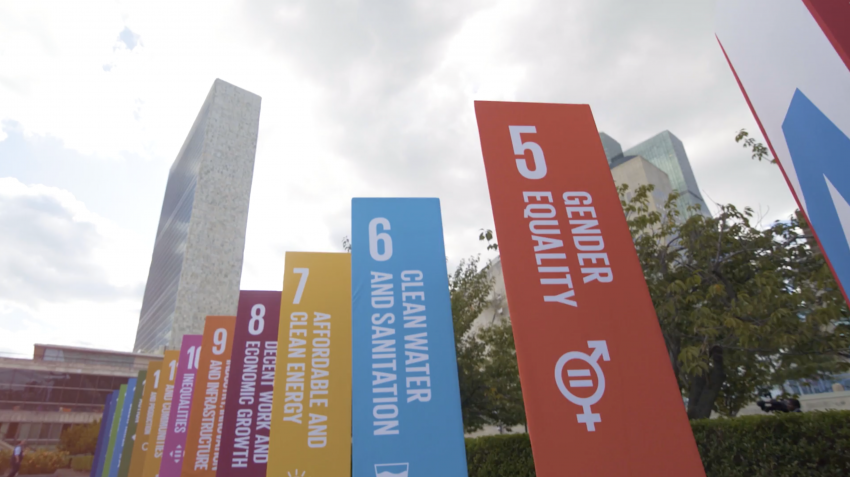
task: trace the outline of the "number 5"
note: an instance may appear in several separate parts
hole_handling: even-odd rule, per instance
[[[521,134],[526,133],[536,133],[536,126],[509,126],[510,134],[515,155],[525,155],[525,151],[531,151],[535,167],[534,171],[529,169],[525,158],[516,158],[517,168],[522,176],[528,179],[540,179],[546,176],[547,168],[542,148],[536,143],[531,141],[523,142],[521,138]]]
[[[392,246],[392,240],[389,234],[384,232],[380,233],[377,232],[378,225],[382,225],[383,231],[391,230],[390,223],[386,218],[373,218],[369,224],[369,244],[370,254],[373,259],[377,261],[388,261],[392,256],[393,251]],[[383,243],[384,253],[379,253],[378,245],[379,241]]]

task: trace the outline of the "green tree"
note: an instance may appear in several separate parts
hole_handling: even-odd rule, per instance
[[[449,279],[463,419],[465,431],[470,432],[480,429],[487,424],[509,427],[525,423],[525,418],[516,360],[516,354],[510,322],[498,323],[477,330],[473,329],[473,322],[483,313],[490,303],[493,281],[488,272],[488,265],[479,269],[480,259],[473,257],[462,261]]]
[[[494,285],[484,269],[478,270],[479,259],[474,257],[467,260],[462,260],[457,268],[449,278],[449,283],[460,390],[462,412],[465,431],[470,432],[480,429],[488,423],[489,409],[489,402],[487,394],[488,385],[483,371],[486,347],[475,335],[472,329],[473,323],[488,305],[488,297]]]
[[[672,194],[660,210],[650,210],[649,203],[652,186],[643,186],[632,192],[624,185],[618,189],[680,389],[688,399],[688,415],[692,418],[706,418],[714,411],[731,417],[763,392],[788,380],[824,376],[849,369],[850,337],[847,305],[802,214],[798,210],[790,219],[765,227],[754,221],[753,210],[724,205],[714,218],[695,213],[684,221],[676,206],[677,194]],[[524,412],[510,324],[498,325],[482,330],[476,337],[468,334],[471,323],[486,307],[487,287],[460,327],[455,314],[464,419],[467,430],[479,429],[484,423],[524,424]],[[486,274],[477,270],[477,261],[463,263],[453,277],[453,312],[456,293],[469,288],[484,291]],[[741,129],[735,139],[751,150],[753,159],[775,163],[767,148]],[[492,231],[482,229],[479,240],[488,242],[488,250],[498,250]]]
[[[676,194],[672,194],[661,211],[650,211],[648,200],[653,186],[641,186],[627,197],[628,185],[618,189],[680,388],[688,398],[689,418],[707,418],[713,410],[730,416],[757,397],[759,390],[781,384],[788,379],[809,377],[836,372],[848,368],[842,356],[848,352],[847,306],[822,257],[812,250],[799,215],[762,229],[753,224],[753,210],[724,205],[714,218],[695,214],[681,221],[676,205]]]
[[[751,151],[751,158],[760,162],[767,161],[768,163],[778,165],[777,159],[771,156],[770,151],[765,145],[751,137],[746,129],[741,129],[736,134],[735,139],[737,143],[741,143],[744,148]],[[816,240],[812,231],[804,217],[799,210],[795,210],[794,214],[808,243],[814,253],[818,254],[822,253],[819,245]]]
[[[509,430],[516,425],[526,425],[526,419],[518,369],[512,326],[508,319],[481,329],[478,334],[478,338],[485,346],[485,356],[483,373],[488,384],[489,422]]]

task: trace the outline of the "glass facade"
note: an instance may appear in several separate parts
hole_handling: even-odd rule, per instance
[[[72,412],[102,412],[104,403],[108,394],[128,381],[127,377],[64,373],[21,369],[0,369],[0,410]]]
[[[15,440],[27,440],[31,446],[44,446],[55,445],[59,441],[62,431],[71,425],[59,423],[28,423],[0,423],[0,439],[6,440],[7,442]]]
[[[188,233],[204,140],[204,134],[208,113],[208,106],[206,102],[169,173],[150,269],[144,295],[134,349],[138,352],[160,352],[169,342]]]
[[[76,363],[90,365],[104,365],[114,367],[118,366],[130,368],[138,368],[135,356],[129,355],[94,353],[84,350],[80,350],[56,348],[45,348],[39,360],[44,361],[70,363]]]
[[[138,376],[139,371],[146,369],[151,361],[159,361],[161,356],[51,345],[35,344],[33,359],[0,358],[0,438],[8,442],[17,439],[26,439],[38,446],[51,446],[56,445],[63,429],[71,425],[88,423],[95,419],[99,419],[109,393],[127,383],[129,378]]]
[[[625,151],[623,156],[641,156],[666,173],[674,190],[680,193],[679,204],[679,210],[683,217],[689,215],[688,208],[694,205],[699,205],[702,214],[708,215],[709,211],[702,197],[682,142],[674,135],[668,131],[665,131]]]
[[[603,147],[607,159],[610,166],[615,158],[623,155],[623,151],[620,143],[604,132],[600,132],[599,134]]]
[[[840,385],[839,390],[850,390],[850,373],[846,373],[825,378],[821,378],[805,380],[799,380],[789,381],[784,385],[784,390],[789,391],[794,394],[801,395],[807,395],[834,392],[836,384]]]
[[[73,425],[65,422],[56,422],[56,414],[42,414],[58,412],[70,416],[74,413],[102,413],[106,399],[110,392],[128,382],[127,377],[55,372],[39,370],[0,368],[0,431],[0,439],[9,442],[26,439],[32,447],[56,446],[63,430]],[[42,422],[26,422],[31,420],[37,420]]]

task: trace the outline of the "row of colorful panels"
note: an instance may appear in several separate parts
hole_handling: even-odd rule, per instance
[[[236,317],[207,316],[203,335],[184,335],[181,350],[170,351],[111,396],[104,413],[101,436],[91,477],[254,477],[263,475],[290,476],[406,476],[411,468],[421,475],[467,475],[448,282],[439,201],[435,199],[354,199],[352,253],[286,253],[283,291],[241,291]]]
[[[182,351],[166,353],[155,402],[140,398],[153,414],[138,417],[137,433],[149,447],[138,472],[134,448],[127,477],[263,477],[352,476],[356,477],[467,476],[448,284],[439,202],[435,199],[352,199],[352,254],[287,254],[282,292],[242,292],[233,329],[209,321],[203,337],[187,337]],[[536,474],[541,477],[572,475],[705,476],[621,202],[588,105],[476,102],[475,106],[512,327]],[[119,453],[110,436],[93,477],[124,477],[114,459]],[[109,435],[121,439],[123,404],[116,401]],[[123,407],[133,417],[132,403]]]

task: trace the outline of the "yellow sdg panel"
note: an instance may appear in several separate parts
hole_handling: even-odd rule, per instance
[[[351,269],[350,253],[286,253],[280,320],[277,372],[275,377],[269,459],[267,475],[282,477],[350,477],[351,437]]]
[[[164,354],[159,382],[155,383],[157,395],[152,417],[153,428],[150,433],[144,465],[142,469],[142,477],[159,477],[168,420],[171,410],[176,372],[180,350],[167,350]]]

